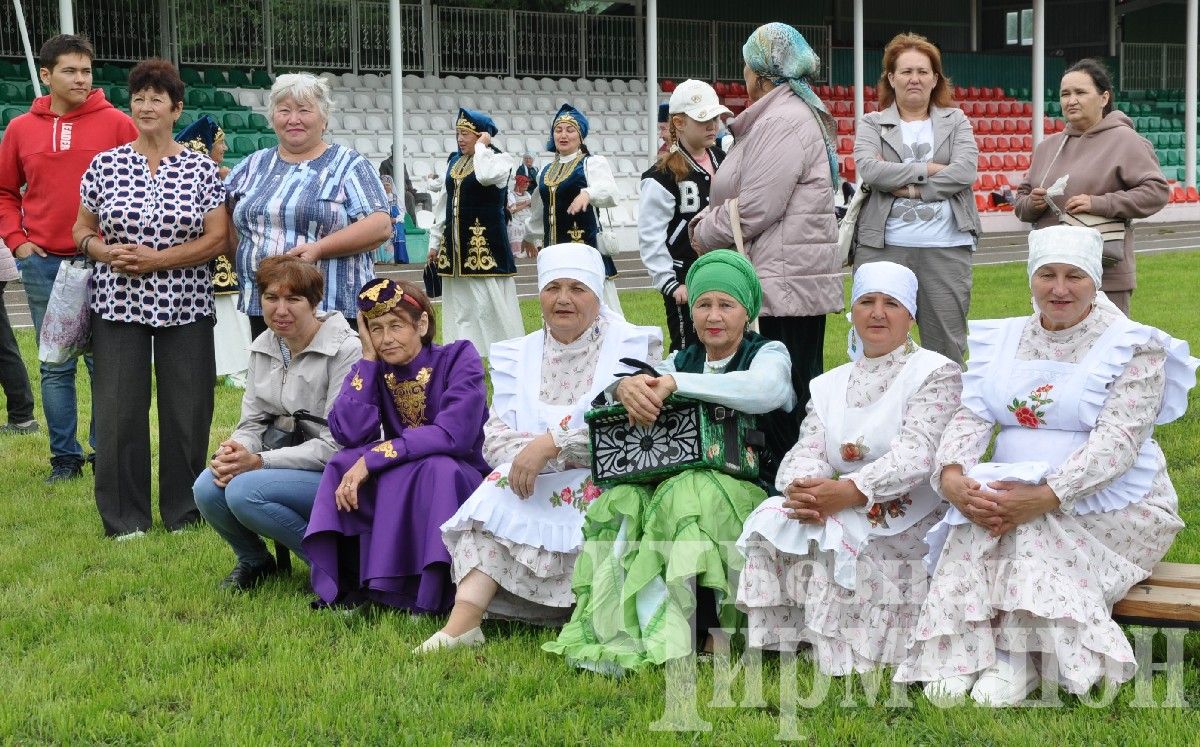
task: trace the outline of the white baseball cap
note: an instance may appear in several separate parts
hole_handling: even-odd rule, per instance
[[[699,122],[705,122],[724,114],[730,114],[730,110],[721,104],[717,94],[710,84],[698,80],[690,79],[678,84],[671,96],[669,102],[669,113],[674,114],[684,114]]]

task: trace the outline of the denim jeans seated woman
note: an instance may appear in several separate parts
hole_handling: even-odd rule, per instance
[[[236,475],[224,489],[214,484],[211,469],[205,469],[198,477],[193,487],[197,507],[208,522],[233,548],[239,563],[262,564],[272,561],[272,555],[262,537],[281,542],[298,556],[307,560],[301,542],[305,533],[322,472],[305,470],[268,468],[253,470]]]

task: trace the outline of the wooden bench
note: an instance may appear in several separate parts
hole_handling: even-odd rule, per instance
[[[1149,578],[1131,588],[1127,596],[1115,604],[1112,613],[1115,621],[1125,624],[1200,629],[1200,565],[1164,562],[1157,565]]]

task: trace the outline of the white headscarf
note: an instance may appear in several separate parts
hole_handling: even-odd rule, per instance
[[[603,290],[605,278],[605,270],[602,258],[598,251],[589,245],[578,243],[564,243],[546,247],[538,252],[537,263],[539,292],[553,281],[565,279],[575,280],[584,284],[597,296],[603,306]]]
[[[881,261],[860,265],[853,277],[851,300],[851,307],[864,295],[871,293],[883,293],[893,298],[906,308],[912,317],[916,318],[918,281],[914,273],[908,268],[893,262]],[[852,323],[848,335],[848,346],[847,351],[852,361],[863,357],[863,350]],[[851,314],[846,317],[852,321]]]
[[[1103,237],[1095,229],[1076,226],[1056,225],[1032,231],[1028,237],[1029,248],[1027,271],[1030,281],[1037,269],[1047,264],[1058,263],[1068,264],[1080,268],[1093,280],[1097,290],[1101,288],[1103,268]]]

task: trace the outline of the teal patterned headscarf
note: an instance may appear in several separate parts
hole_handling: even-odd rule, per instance
[[[752,71],[778,85],[785,84],[810,107],[820,126],[827,153],[831,174],[831,182],[835,193],[840,184],[835,141],[836,123],[821,100],[812,89],[809,80],[820,70],[820,59],[799,31],[791,26],[780,22],[764,24],[753,32],[743,46],[744,60]]]

